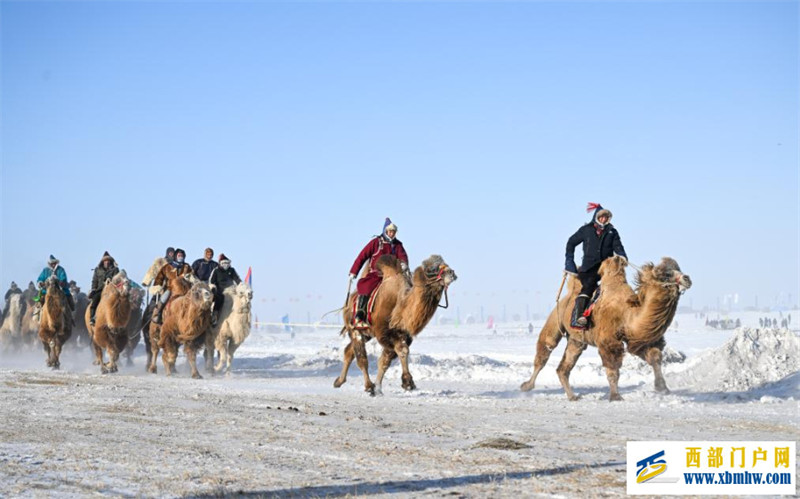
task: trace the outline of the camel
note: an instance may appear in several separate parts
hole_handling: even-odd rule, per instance
[[[47,366],[56,370],[60,368],[60,355],[63,344],[70,338],[72,327],[71,312],[67,304],[65,295],[57,278],[54,274],[45,281],[46,291],[44,304],[41,310],[38,336],[42,343],[47,357]]]
[[[125,272],[121,271],[111,279],[106,280],[95,316],[96,322],[94,326],[90,326],[91,308],[86,308],[85,319],[95,355],[94,365],[100,365],[102,374],[114,373],[118,371],[117,361],[128,340],[126,328],[131,314],[131,306],[129,298],[130,283]],[[107,363],[103,363],[103,352],[104,348],[109,358]]]
[[[242,282],[224,290],[225,299],[222,306],[217,324],[206,337],[206,352],[219,352],[219,359],[217,365],[212,368],[213,358],[210,354],[206,359],[206,372],[221,372],[224,363],[226,374],[230,375],[233,359],[233,355],[238,348],[249,335],[251,327],[251,304],[253,293],[252,289],[246,283]]]
[[[8,350],[11,346],[16,351],[21,347],[22,339],[22,303],[23,297],[21,293],[10,295],[8,308],[5,319],[0,327],[0,344],[3,350]]]
[[[375,300],[370,329],[357,330],[352,327],[352,313],[357,294],[351,294],[343,312],[345,325],[340,334],[348,333],[350,340],[344,351],[344,363],[340,376],[333,382],[336,389],[345,383],[349,367],[355,357],[364,377],[366,391],[372,396],[382,393],[382,382],[386,371],[394,359],[399,357],[402,367],[402,388],[413,391],[416,387],[408,367],[409,346],[434,315],[443,294],[451,283],[457,279],[455,272],[447,266],[441,256],[433,255],[427,259],[414,271],[411,281],[402,272],[399,261],[392,255],[383,255],[376,263],[376,267],[384,276]],[[368,362],[365,344],[374,337],[382,347],[382,353],[379,359],[376,383],[371,382],[368,372]]]
[[[157,357],[158,350],[158,343],[160,336],[160,326],[152,323],[153,312],[156,306],[156,302],[160,297],[162,286],[152,285],[149,289],[153,297],[146,306],[142,315],[141,328],[142,335],[147,355],[146,371],[152,373],[156,373],[156,360],[153,353]],[[201,282],[192,274],[182,276],[175,288],[181,290],[178,292],[173,292],[171,300],[186,294],[195,282]],[[166,258],[157,258],[146,274],[144,283],[152,282],[161,267],[159,267],[162,260],[166,265]],[[172,371],[177,372],[173,365]],[[152,340],[153,332],[156,337]]]
[[[198,379],[202,378],[197,369],[196,362],[197,350],[204,345],[206,335],[210,329],[211,311],[213,296],[207,284],[198,281],[192,286],[187,294],[170,300],[164,312],[164,323],[160,326],[151,322],[149,330],[151,351],[149,372],[156,373],[156,364],[159,348],[164,350],[163,359],[166,375],[170,376],[175,369],[175,364],[179,346],[183,344],[185,353],[191,367],[192,378]]]
[[[569,375],[583,351],[590,345],[597,347],[609,382],[609,401],[623,400],[618,390],[619,370],[626,351],[643,359],[651,366],[654,372],[656,391],[669,393],[661,370],[662,350],[666,344],[664,335],[675,314],[680,296],[692,285],[690,277],[682,273],[676,261],[665,256],[658,265],[647,263],[637,272],[635,292],[627,283],[625,276],[626,260],[618,255],[604,261],[598,270],[601,277],[601,294],[595,304],[589,328],[583,331],[568,326],[574,301],[580,291],[581,283],[575,278],[570,278],[568,295],[557,303],[556,309],[552,311],[539,335],[533,373],[530,379],[521,385],[521,391],[528,391],[534,388],[536,378],[563,336],[568,336],[568,344],[556,372],[569,400],[578,400],[569,383]]]
[[[89,304],[87,294],[73,289],[72,293],[75,303],[75,310],[73,313],[74,328],[73,329],[73,337],[70,343],[74,343],[77,347],[84,347],[87,345],[91,345],[87,324],[88,324],[85,320],[85,314]]]
[[[142,321],[142,312],[141,308],[144,298],[144,290],[140,288],[136,288],[132,287],[128,295],[131,308],[130,318],[125,328],[126,336],[128,340],[123,352],[126,358],[126,366],[133,366],[132,357],[141,337]]]
[[[41,307],[37,302],[33,301],[32,297],[25,296],[23,292],[23,299],[27,303],[22,317],[21,324],[21,342],[24,347],[34,347],[37,342],[40,320],[40,313]]]

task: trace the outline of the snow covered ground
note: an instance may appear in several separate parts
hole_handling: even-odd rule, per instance
[[[164,496],[214,496],[230,494],[273,497],[391,495],[495,497],[530,496],[621,495],[625,494],[625,442],[631,440],[800,440],[800,338],[796,330],[758,328],[759,313],[741,313],[742,329],[721,332],[704,326],[704,318],[680,314],[666,337],[669,348],[686,354],[686,361],[664,365],[670,395],[655,394],[650,367],[627,356],[619,381],[624,402],[608,403],[606,379],[595,348],[587,349],[570,378],[580,401],[568,402],[554,372],[563,350],[563,341],[539,377],[536,390],[523,394],[517,387],[530,376],[540,321],[531,335],[526,324],[499,324],[493,331],[481,326],[429,326],[411,346],[411,369],[419,390],[407,394],[400,387],[400,367],[395,364],[387,374],[382,398],[365,395],[360,370],[353,364],[346,384],[337,390],[331,384],[340,371],[343,342],[335,328],[304,329],[294,333],[254,331],[239,351],[232,376],[192,380],[182,359],[178,361],[179,375],[169,378],[144,373],[144,351],[141,345],[133,367],[123,366],[118,374],[101,376],[88,351],[65,350],[60,373],[47,370],[42,352],[0,355],[0,497]],[[370,345],[370,366],[374,378],[377,348]],[[798,327],[800,312],[791,311],[794,329]]]

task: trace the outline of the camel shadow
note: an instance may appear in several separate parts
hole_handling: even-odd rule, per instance
[[[325,485],[246,492],[238,490],[234,495],[238,497],[249,498],[260,497],[281,498],[304,497],[326,497],[359,496],[373,494],[405,494],[446,489],[484,484],[497,484],[509,480],[520,480],[550,476],[555,476],[569,474],[579,470],[621,467],[619,472],[624,474],[625,461],[614,461],[605,463],[591,464],[576,464],[530,471],[465,475],[443,478],[374,482],[367,482],[338,485]],[[205,499],[218,498],[219,494],[198,495],[196,497]]]

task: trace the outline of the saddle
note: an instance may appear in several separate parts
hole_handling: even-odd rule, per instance
[[[381,283],[371,293],[367,303],[366,316],[366,320],[367,328],[356,328],[362,330],[367,329],[372,326],[372,314],[377,295],[383,283]],[[352,314],[351,325],[355,326],[355,318],[357,310],[358,304],[358,300],[357,298],[353,300],[352,309]]]
[[[573,306],[570,323],[570,327],[581,330],[591,329],[593,326],[592,316],[591,316],[595,304],[601,295],[601,288],[599,285],[593,294],[588,305],[582,315],[587,319],[587,326],[582,326],[578,325],[577,322],[578,317],[576,308]]]

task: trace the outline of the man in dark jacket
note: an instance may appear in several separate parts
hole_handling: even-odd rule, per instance
[[[349,276],[351,281],[355,278],[363,265],[369,259],[369,270],[366,276],[358,280],[357,284],[358,300],[357,311],[354,318],[355,329],[364,329],[368,327],[366,320],[366,309],[370,294],[383,280],[375,265],[379,257],[386,254],[395,255],[400,261],[404,271],[408,270],[408,257],[401,241],[396,239],[397,226],[387,217],[381,235],[374,237],[361,251],[352,265]]]
[[[220,311],[224,302],[224,290],[231,286],[237,285],[242,282],[237,272],[231,265],[231,261],[222,252],[219,257],[219,265],[211,271],[211,275],[208,282],[214,295],[214,302],[211,322],[213,326],[217,324]]]
[[[587,212],[594,210],[592,221],[581,227],[569,239],[566,246],[566,256],[565,271],[578,278],[582,285],[581,291],[576,300],[575,307],[577,323],[580,327],[586,327],[588,320],[583,315],[591,297],[598,286],[599,280],[598,270],[602,261],[616,254],[627,259],[619,234],[610,221],[612,217],[612,213],[597,203],[588,203]],[[583,257],[581,268],[577,268],[574,259],[574,249],[582,243]]]
[[[202,281],[208,283],[212,272],[216,268],[218,264],[213,261],[214,252],[212,248],[205,248],[204,258],[195,260],[192,265],[192,269],[195,276]]]
[[[94,270],[90,292],[88,296],[91,301],[90,308],[90,325],[95,326],[95,316],[101,297],[107,279],[113,278],[119,271],[117,264],[107,251],[106,251],[97,266]]]
[[[9,289],[5,294],[4,298],[5,302],[4,307],[2,313],[2,320],[0,320],[0,324],[4,321],[8,313],[10,302],[10,296],[17,294],[22,294],[22,290],[17,286],[16,282],[12,281]]]

